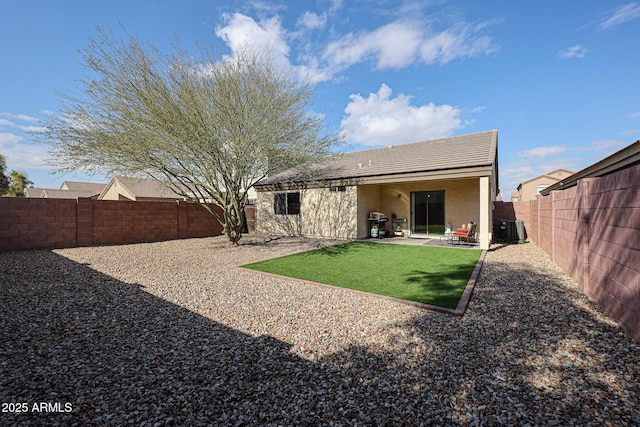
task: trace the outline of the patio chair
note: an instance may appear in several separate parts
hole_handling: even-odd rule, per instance
[[[453,236],[451,224],[446,222],[445,226],[445,230],[444,235],[440,237],[440,243],[443,244],[452,244],[453,240]]]
[[[469,243],[473,243],[477,240],[475,239],[476,229],[476,222],[471,222],[469,226],[465,229],[459,229],[455,230],[452,234],[456,240],[460,242],[463,241]]]

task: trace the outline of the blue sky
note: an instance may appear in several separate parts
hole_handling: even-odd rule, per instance
[[[283,65],[290,66],[303,78],[313,78],[316,83],[314,110],[325,115],[326,125],[333,130],[348,130],[351,149],[404,143],[494,129],[499,129],[500,188],[506,197],[522,181],[558,167],[580,170],[640,138],[640,2],[589,0],[572,1],[536,0],[401,1],[397,0],[235,1],[40,0],[0,0],[0,152],[8,157],[8,168],[26,171],[36,187],[59,188],[63,180],[89,180],[83,173],[52,175],[46,165],[47,147],[33,144],[27,130],[38,128],[45,115],[59,109],[60,93],[77,93],[83,72],[78,51],[85,48],[98,27],[120,33],[119,22],[129,33],[169,50],[173,36],[177,36],[188,51],[199,41],[213,42],[223,54],[247,42],[260,46],[267,42]]]

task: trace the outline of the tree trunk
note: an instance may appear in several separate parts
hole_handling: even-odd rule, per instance
[[[244,226],[243,206],[240,204],[237,209],[233,206],[229,206],[224,209],[224,222],[223,226],[225,234],[229,240],[230,245],[237,246],[240,239],[241,239]]]

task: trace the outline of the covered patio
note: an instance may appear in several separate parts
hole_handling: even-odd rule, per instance
[[[358,238],[372,237],[371,227],[380,227],[379,233],[381,237],[403,237],[409,240],[440,240],[445,237],[445,233],[448,227],[453,230],[469,227],[472,222],[476,224],[475,231],[469,240],[479,244],[484,240],[488,244],[491,238],[490,232],[492,220],[491,211],[482,208],[483,200],[489,204],[490,194],[482,194],[481,178],[457,178],[448,179],[444,178],[431,181],[361,185],[357,187],[358,205]],[[383,214],[387,221],[381,224],[372,221],[371,212]],[[458,239],[449,239],[448,243],[459,243]]]

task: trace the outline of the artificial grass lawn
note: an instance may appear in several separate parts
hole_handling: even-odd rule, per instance
[[[416,246],[365,242],[352,242],[251,264],[242,266],[246,268],[301,279],[379,294],[448,308],[455,309],[481,254],[481,250]]]

